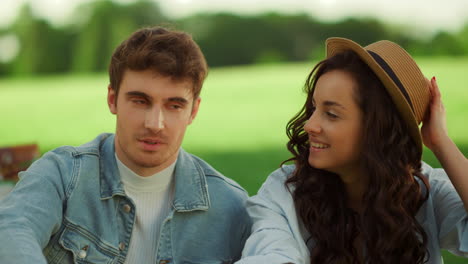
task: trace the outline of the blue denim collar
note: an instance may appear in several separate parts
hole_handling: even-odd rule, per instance
[[[174,173],[175,177],[175,196],[173,201],[173,205],[176,211],[181,212],[188,212],[198,210],[202,210],[206,211],[210,206],[210,201],[208,191],[208,187],[205,173],[203,169],[190,154],[186,152],[181,147],[178,157]]]
[[[114,134],[100,134],[97,139],[100,145],[99,144],[100,155],[99,159],[100,163],[100,183],[101,199],[109,199],[116,195],[125,196],[125,192],[118,169],[117,164],[115,157]]]
[[[175,193],[173,203],[174,209],[179,212],[188,212],[198,210],[207,210],[210,206],[210,202],[205,172],[201,166],[192,158],[190,154],[186,152],[181,148],[179,152],[174,174],[175,180]],[[115,158],[114,134],[100,134],[94,142],[94,146],[99,145],[100,167],[100,179],[101,199],[109,199],[116,195],[126,196],[120,176]]]

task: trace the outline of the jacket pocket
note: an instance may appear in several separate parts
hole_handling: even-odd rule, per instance
[[[59,244],[67,251],[71,253],[73,261],[73,263],[80,264],[106,263],[108,264],[115,263],[116,259],[119,254],[119,250],[88,231],[78,226],[72,225],[74,226],[67,226],[64,230],[59,240]]]

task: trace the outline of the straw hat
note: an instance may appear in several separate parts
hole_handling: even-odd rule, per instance
[[[419,125],[424,117],[430,101],[430,93],[427,81],[416,63],[408,53],[400,46],[388,40],[384,40],[376,42],[364,47],[348,39],[342,38],[328,38],[326,44],[327,58],[346,50],[352,50],[364,61],[377,76],[381,80],[396,106],[399,112],[408,126],[412,137],[422,151],[422,142]]]

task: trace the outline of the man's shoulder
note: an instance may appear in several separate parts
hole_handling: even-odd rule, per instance
[[[113,134],[99,134],[96,138],[89,142],[79,146],[72,146],[66,145],[58,147],[47,152],[43,156],[37,160],[31,165],[27,171],[27,173],[34,173],[43,174],[44,171],[48,171],[52,173],[56,171],[62,175],[71,174],[76,162],[81,155],[91,155],[95,157],[100,157],[100,147],[107,138]]]
[[[52,155],[68,157],[72,158],[77,156],[89,154],[94,155],[99,155],[100,149],[102,145],[109,137],[113,137],[113,134],[109,133],[102,133],[92,140],[79,146],[64,145],[56,148],[46,153],[45,155]]]
[[[237,183],[237,182],[232,179],[225,176],[217,170],[207,162],[201,158],[193,154],[187,153],[192,159],[202,170],[204,175],[205,175],[210,192],[214,190],[219,192],[223,192],[223,195],[229,195],[229,193],[237,196],[241,195],[243,197],[247,197],[247,193],[244,188]]]

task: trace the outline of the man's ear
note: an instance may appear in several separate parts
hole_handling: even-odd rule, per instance
[[[190,124],[192,123],[196,116],[198,112],[201,100],[201,97],[198,97],[198,98],[194,100],[192,109],[190,118],[189,123]]]
[[[116,103],[117,96],[115,91],[109,84],[108,86],[108,90],[107,101],[109,109],[112,114],[116,114],[117,112],[117,105],[116,107],[117,101]]]

